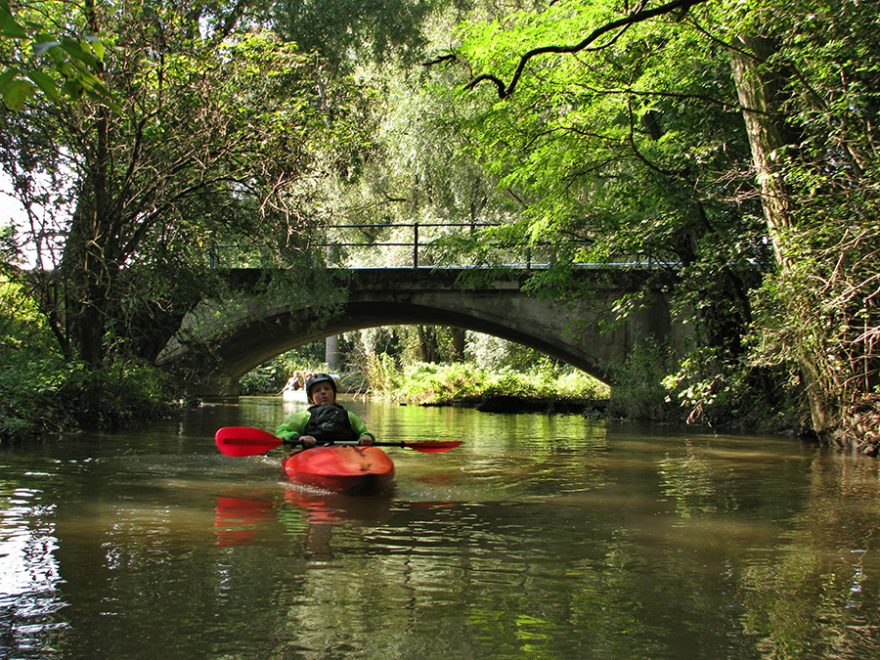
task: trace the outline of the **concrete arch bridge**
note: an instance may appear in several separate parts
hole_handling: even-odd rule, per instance
[[[661,343],[677,343],[679,332],[672,325],[667,297],[661,289],[649,291],[643,305],[615,324],[607,323],[613,305],[623,295],[641,290],[650,272],[602,268],[583,268],[579,275],[588,287],[588,294],[576,302],[558,303],[528,295],[522,290],[528,271],[478,278],[480,284],[467,283],[474,269],[378,268],[347,271],[341,279],[348,283],[341,306],[329,319],[306,308],[291,310],[289,305],[271,305],[253,291],[267,273],[256,269],[228,270],[237,292],[238,300],[204,301],[185,319],[181,329],[159,356],[160,365],[194,357],[189,347],[194,343],[211,347],[212,359],[201,368],[190,388],[194,395],[223,398],[237,396],[239,379],[258,365],[296,346],[352,330],[387,325],[425,324],[458,327],[486,333],[529,346],[607,381],[610,366],[622,363],[638,343],[650,337]]]

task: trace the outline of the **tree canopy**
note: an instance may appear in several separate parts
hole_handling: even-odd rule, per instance
[[[24,239],[44,277],[40,283],[41,298],[64,352],[99,365],[107,348],[107,333],[137,340],[136,350],[152,358],[209,281],[204,277],[211,257],[220,249],[287,263],[300,259],[317,221],[309,213],[310,186],[303,182],[322,176],[328,154],[364,139],[357,124],[356,100],[345,86],[321,86],[341,118],[328,120],[327,105],[319,98],[316,59],[260,29],[230,29],[221,34],[204,29],[207,8],[197,2],[185,7],[120,2],[99,7],[86,5],[67,19],[107,35],[102,80],[113,93],[120,110],[94,100],[37,99],[20,112],[3,112],[0,160],[29,216]],[[150,340],[134,328],[154,327],[158,336]],[[70,5],[57,3],[58,14]]]
[[[337,0],[259,2],[43,3],[17,6],[4,0],[0,6],[2,89],[8,108],[0,117],[0,160],[29,216],[22,235],[39,267],[40,305],[65,352],[97,366],[113,345],[152,358],[205,288],[219,285],[207,275],[212,257],[284,265],[318,263],[333,224],[343,238],[394,236],[394,224],[420,223],[431,228],[433,262],[496,264],[536,254],[551,267],[533,271],[526,287],[537,295],[580,296],[570,272],[584,262],[626,265],[675,274],[674,310],[694,328],[687,353],[663,356],[666,392],[695,420],[772,417],[802,396],[813,430],[855,440],[863,452],[876,452],[880,439],[858,429],[880,423],[877,290],[878,202],[877,132],[880,20],[872,2],[733,0],[494,2],[410,0],[371,4]],[[403,253],[342,254],[357,263],[400,262]],[[633,296],[620,300],[608,323],[641,303]],[[28,44],[49,44],[34,57]]]
[[[877,9],[864,3],[792,2],[684,2],[663,3],[556,2],[541,11],[512,14],[506,20],[471,24],[456,54],[473,73],[466,87],[480,94],[485,80],[505,101],[490,103],[476,132],[484,161],[528,201],[523,218],[531,238],[583,237],[591,247],[585,253],[569,249],[570,258],[618,259],[651,254],[680,262],[684,295],[704,326],[695,359],[704,385],[690,391],[696,410],[730,391],[734,372],[753,387],[759,372],[780,364],[792,365],[810,402],[813,428],[821,432],[843,427],[856,409],[877,421],[878,360],[873,347],[877,335],[876,276],[867,266],[877,253],[876,94],[870,91],[878,72]],[[762,292],[749,294],[748,270],[766,270]],[[876,437],[863,442],[866,451],[876,451]],[[761,350],[743,351],[757,340]]]

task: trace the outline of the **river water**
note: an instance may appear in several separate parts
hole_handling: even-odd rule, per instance
[[[262,457],[232,458],[219,454],[212,440],[216,428],[241,424],[270,430],[298,405],[267,398],[244,398],[237,404],[207,406],[133,432],[55,439],[0,450],[0,657],[9,658],[758,658],[880,658],[880,483],[876,460],[845,456],[787,438],[721,435],[613,425],[572,415],[497,415],[456,408],[423,408],[348,401],[382,440],[464,440],[464,446],[443,455],[390,448],[397,470],[394,492],[384,497],[357,498],[305,492],[280,479],[278,450]]]

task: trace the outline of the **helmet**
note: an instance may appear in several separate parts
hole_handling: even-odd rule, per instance
[[[334,393],[338,392],[335,380],[329,374],[323,373],[318,373],[312,375],[306,382],[306,391],[307,397],[311,402],[312,391],[314,386],[322,382],[329,382],[333,389]]]

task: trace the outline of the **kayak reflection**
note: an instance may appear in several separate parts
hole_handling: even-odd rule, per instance
[[[283,500],[276,497],[226,495],[217,497],[214,522],[216,545],[238,545],[254,543],[259,537],[280,524],[286,534],[295,536],[308,535],[312,526],[330,526],[346,524],[358,526],[383,524],[390,518],[391,496],[355,497],[332,493],[305,490],[298,487],[288,486],[283,489]],[[293,510],[297,514],[291,516]]]
[[[386,522],[390,516],[391,502],[390,492],[371,496],[351,496],[342,494],[308,490],[295,486],[289,486],[284,489],[284,501],[305,512],[307,521],[311,524],[320,525],[336,525],[348,522],[374,524]]]
[[[219,496],[215,508],[215,525],[216,545],[234,545],[250,543],[254,540],[258,531],[264,528],[271,521],[277,519],[274,503],[270,500],[264,500],[227,496]]]

